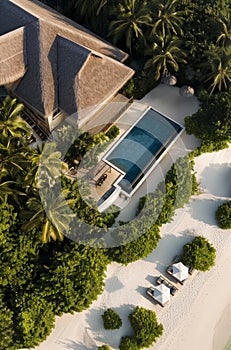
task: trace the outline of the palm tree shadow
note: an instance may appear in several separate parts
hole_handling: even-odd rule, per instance
[[[70,339],[67,339],[64,341],[58,343],[61,344],[65,346],[65,349],[70,350],[96,350],[97,348],[97,346],[90,346],[92,347],[87,346],[87,347],[82,343],[78,343]]]

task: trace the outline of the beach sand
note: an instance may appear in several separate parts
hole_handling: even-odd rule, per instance
[[[224,350],[226,345],[231,337],[231,303],[229,303],[225,308],[222,313],[222,315],[219,320],[215,328],[214,336],[213,341],[213,350]]]
[[[231,270],[231,231],[218,229],[214,214],[218,206],[231,195],[231,184],[230,180],[231,168],[231,148],[216,153],[205,154],[195,159],[196,176],[202,190],[201,194],[191,198],[190,203],[183,208],[177,210],[173,221],[161,227],[161,234],[162,238],[157,247],[147,258],[125,266],[113,263],[108,266],[105,290],[92,304],[90,308],[81,313],[77,313],[56,318],[56,326],[46,341],[36,348],[40,350],[92,350],[103,344],[107,344],[113,349],[118,349],[121,336],[132,335],[132,330],[127,317],[134,309],[138,305],[155,311],[159,321],[163,323],[164,329],[164,335],[149,349],[168,350],[221,350],[229,336],[223,328],[229,321],[231,296],[231,285],[229,281]],[[161,273],[165,274],[166,267],[170,264],[174,256],[180,253],[183,245],[192,240],[197,235],[201,235],[209,239],[217,250],[216,266],[207,272],[196,272],[186,282],[183,286],[178,285],[179,289],[176,294],[164,308],[152,302],[146,295],[146,288],[155,283],[155,278]],[[179,97],[179,88],[160,85],[150,93],[141,101],[156,108],[176,120],[182,123],[184,116],[194,113],[198,108],[198,102],[194,96],[190,99]],[[168,159],[175,159],[181,152],[178,147],[184,146],[184,152],[194,149],[198,144],[195,138],[184,134],[178,146],[174,145],[170,155],[163,159],[163,175],[170,166]],[[111,307],[122,317],[123,325],[119,330],[111,331],[104,330],[101,317],[104,310]],[[131,204],[123,211],[124,218],[132,217],[135,204]],[[149,180],[154,188],[160,179],[155,176],[155,170]],[[144,183],[144,190],[140,189],[134,201],[138,201],[138,197],[147,187]]]

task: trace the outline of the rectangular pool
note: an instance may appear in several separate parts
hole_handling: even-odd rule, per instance
[[[105,157],[104,161],[124,174],[123,178],[118,183],[122,190],[129,194],[134,191],[142,179],[153,166],[171,143],[173,142],[184,129],[181,125],[161,114],[152,108],[150,106],[135,124],[132,126],[118,142],[108,153]]]

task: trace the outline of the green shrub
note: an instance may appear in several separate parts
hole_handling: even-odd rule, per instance
[[[231,201],[228,201],[219,206],[216,212],[216,217],[218,224],[219,227],[223,229],[231,229]]]
[[[41,298],[41,295],[32,295],[34,294],[27,295],[25,294],[21,301],[23,305],[15,319],[18,329],[17,336],[20,347],[28,347],[28,348],[36,346],[50,334],[55,322],[55,315],[53,312],[51,303],[49,303],[44,299]]]
[[[126,96],[130,98],[133,97],[138,100],[143,98],[148,92],[158,85],[159,81],[155,80],[153,72],[153,70],[151,69],[143,70],[145,69],[139,69],[135,74],[125,85],[122,90],[122,93],[126,95]]]
[[[186,130],[188,134],[194,134],[198,138],[202,140],[201,146],[199,149],[198,154],[205,152],[212,152],[216,150],[222,149],[228,146],[228,144],[231,140],[231,108],[230,91],[226,92],[221,92],[209,98],[203,93],[203,101],[201,105],[199,110],[191,116],[185,118]]]
[[[13,338],[14,334],[13,313],[7,306],[5,302],[2,299],[2,295],[0,295],[0,345],[0,349],[5,350],[9,350],[14,348],[13,346],[14,342]]]
[[[106,136],[110,138],[108,139],[114,139],[118,136],[120,132],[119,128],[115,125],[111,125],[113,126],[106,132]]]
[[[107,345],[101,345],[103,346],[99,346],[98,349],[99,350],[111,350],[111,348]]]
[[[122,350],[138,350],[140,349],[136,342],[136,340],[132,337],[125,336],[127,337],[122,337],[120,342],[119,349]]]
[[[119,329],[122,325],[122,321],[118,314],[113,310],[111,309],[107,309],[102,316],[103,321],[105,330],[106,329]]]
[[[163,224],[169,222],[172,218],[177,208],[182,207],[188,202],[191,196],[197,190],[197,185],[193,171],[193,161],[187,157],[183,157],[178,159],[168,172],[165,179],[165,182],[160,183],[154,193],[150,193],[140,199],[137,210],[137,218],[131,222],[128,227],[126,225],[121,227],[119,230],[121,236],[129,237],[131,242],[122,244],[119,246],[114,248],[108,249],[109,256],[112,261],[116,261],[125,265],[131,262],[148,256],[156,247],[160,239],[159,227]],[[142,210],[142,215],[138,216],[141,212]],[[142,234],[141,232],[146,232]]]
[[[129,315],[129,319],[130,321],[135,334],[134,333],[134,338],[139,348],[148,347],[152,345],[152,343],[157,341],[157,338],[161,336],[163,332],[163,326],[162,324],[158,324],[156,314],[151,310],[146,309],[142,307],[136,307],[136,308],[133,313]]]
[[[182,262],[187,266],[189,266],[201,271],[206,271],[210,269],[211,267],[215,265],[216,254],[216,250],[213,246],[213,245],[208,242],[208,240],[201,236],[198,236],[191,242],[183,246],[183,253],[181,257]]]
[[[142,307],[137,307],[128,317],[132,327],[134,331],[134,335],[130,337],[126,336],[121,338],[119,349],[122,350],[137,350],[151,346],[155,342],[157,341],[157,338],[161,336],[163,332],[163,324],[158,324],[156,315],[153,311],[146,309]]]

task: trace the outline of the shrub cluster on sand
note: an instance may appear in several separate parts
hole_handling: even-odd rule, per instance
[[[119,347],[120,350],[137,350],[150,347],[153,343],[157,341],[157,338],[161,336],[163,332],[163,325],[158,323],[156,315],[153,311],[137,306],[133,312],[128,317],[132,327],[134,331],[134,335],[130,337],[126,336],[121,338],[121,341]]]
[[[216,212],[216,217],[219,227],[223,229],[231,229],[231,201],[228,201],[219,206]]]
[[[186,265],[201,271],[206,271],[210,269],[211,267],[215,265],[216,254],[216,250],[210,242],[205,238],[201,236],[197,236],[199,237],[195,237],[193,241],[184,245],[183,249],[183,253],[181,257],[182,262]]]
[[[122,321],[118,314],[113,310],[109,308],[109,309],[106,310],[102,316],[103,321],[105,330],[106,329],[119,329],[122,325]]]

